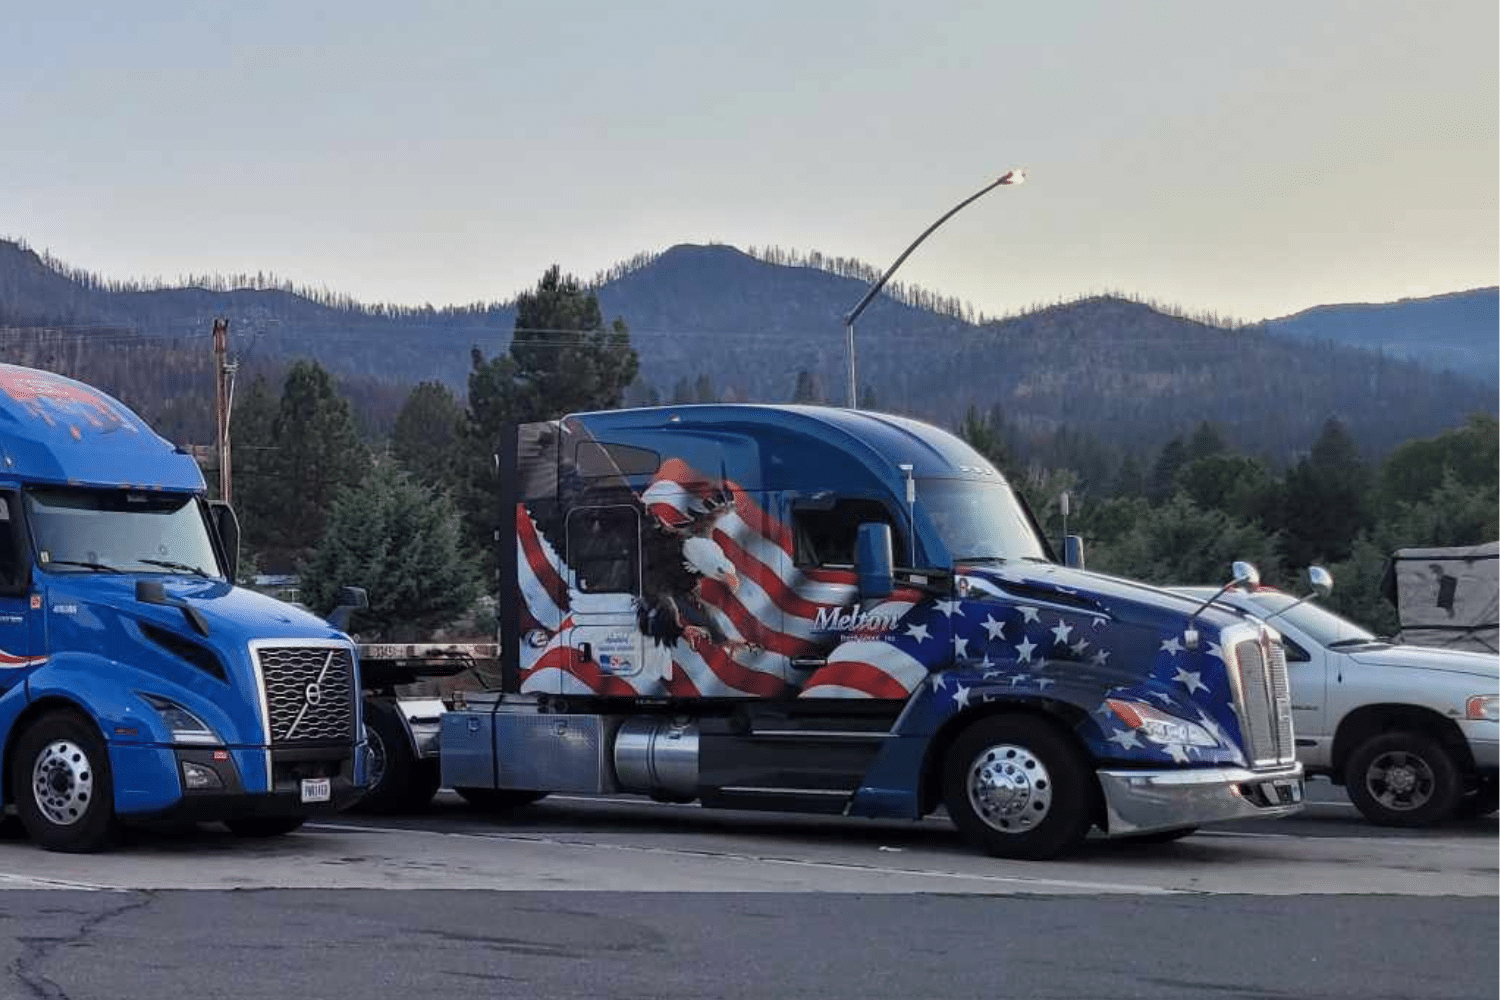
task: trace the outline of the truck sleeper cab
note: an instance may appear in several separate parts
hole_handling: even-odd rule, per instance
[[[441,779],[472,801],[500,805],[531,801],[548,791],[630,792],[715,806],[916,819],[943,805],[962,833],[995,856],[1045,858],[1070,850],[1094,827],[1111,836],[1176,837],[1205,822],[1284,815],[1301,807],[1302,773],[1294,754],[1283,652],[1274,632],[1244,614],[1055,562],[1033,520],[1000,474],[966,444],[932,426],[888,415],[814,407],[689,406],[587,414],[517,428],[500,444],[501,517],[513,518],[513,535],[501,549],[501,690],[463,694],[441,719]]]
[[[108,846],[121,820],[156,819],[223,821],[242,836],[270,836],[292,831],[314,812],[341,808],[357,797],[365,781],[356,654],[350,639],[309,614],[233,585],[239,531],[229,508],[206,501],[203,477],[191,456],[162,439],[121,403],[90,387],[46,372],[0,364],[0,764],[4,801],[36,843],[49,850],[88,851]]]

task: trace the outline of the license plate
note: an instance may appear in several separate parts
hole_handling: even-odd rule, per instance
[[[309,778],[301,780],[301,802],[308,803],[328,802],[331,798],[331,778]]]

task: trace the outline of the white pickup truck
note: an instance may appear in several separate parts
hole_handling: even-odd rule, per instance
[[[1217,600],[1257,616],[1281,633],[1285,641],[1297,755],[1309,775],[1323,774],[1344,787],[1351,800],[1371,823],[1394,826],[1430,826],[1451,818],[1487,815],[1497,810],[1497,773],[1500,757],[1500,655],[1392,643],[1310,602],[1274,589],[1262,588],[1247,592],[1226,592]],[[1212,588],[1179,588],[1179,592],[1208,599]],[[1323,594],[1332,583],[1325,571],[1313,569]]]

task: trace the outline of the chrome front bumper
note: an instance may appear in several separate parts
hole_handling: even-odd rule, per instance
[[[1299,763],[1271,771],[1252,771],[1240,768],[1180,769],[1159,771],[1111,770],[1097,772],[1106,806],[1106,834],[1116,836],[1164,830],[1246,818],[1278,818],[1301,810],[1304,796],[1303,766]]]

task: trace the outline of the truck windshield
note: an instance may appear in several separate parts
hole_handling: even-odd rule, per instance
[[[215,552],[196,498],[190,495],[90,489],[33,489],[26,492],[26,504],[38,562],[52,572],[184,573],[221,579]]]
[[[1011,560],[1046,560],[1046,553],[1010,488],[1002,483],[946,479],[924,479],[919,481],[917,491],[918,505],[935,527],[954,562],[994,559]]]

